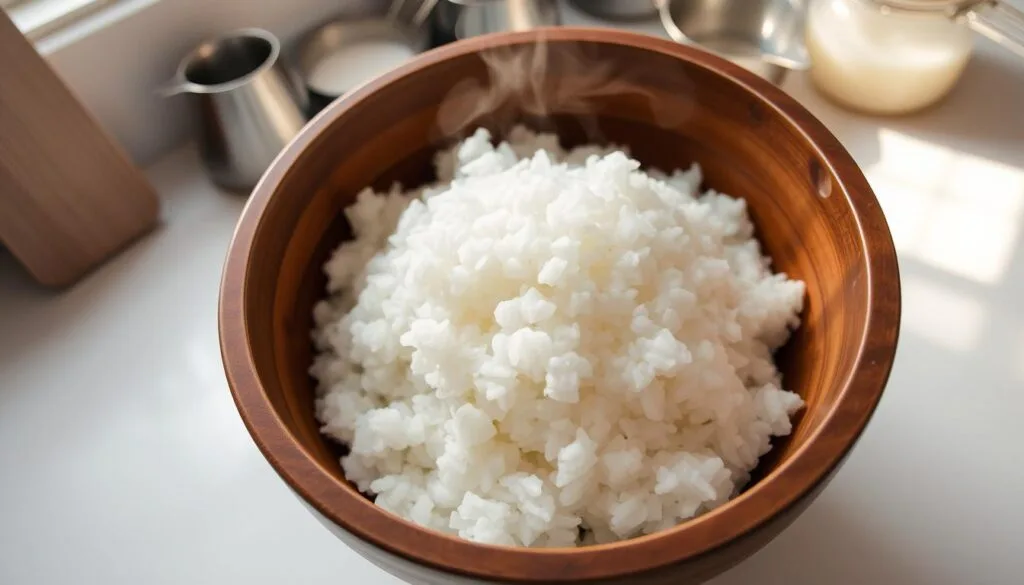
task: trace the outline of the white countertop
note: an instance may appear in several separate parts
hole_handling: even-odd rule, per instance
[[[9,257],[0,254],[0,583],[5,585],[316,584],[393,585],[398,583],[337,541],[293,497],[253,445],[234,408],[222,373],[217,341],[216,305],[221,264],[242,200],[215,191],[201,174],[192,150],[185,147],[148,170],[165,199],[165,225],[68,292],[53,295],[35,287]],[[1024,67],[985,43],[957,89],[940,107],[915,117],[883,120],[850,115],[822,102],[798,75],[785,86],[835,132],[865,169],[885,209],[899,250],[905,312],[898,356],[886,394],[866,434],[832,484],[795,524],[757,555],[712,582],[716,585],[889,585],[1016,585],[1024,579],[1021,435],[1017,429],[1024,408],[1024,250]]]

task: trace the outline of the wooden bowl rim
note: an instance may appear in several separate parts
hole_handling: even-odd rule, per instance
[[[295,492],[327,519],[366,543],[422,565],[477,578],[546,582],[559,582],[616,577],[644,572],[689,560],[727,544],[784,511],[815,487],[847,454],[869,421],[881,397],[895,357],[900,317],[900,282],[895,251],[883,213],[865,177],[848,152],[822,123],[782,90],[742,68],[706,52],[652,36],[600,28],[560,27],[522,32],[493,34],[457,42],[426,52],[410,62],[348,94],[318,114],[276,159],[257,185],[237,224],[223,271],[218,312],[222,358],[234,401],[250,434],[268,461]],[[856,362],[832,406],[813,435],[771,473],[725,505],[669,530],[616,543],[581,548],[531,549],[476,544],[415,525],[377,507],[327,470],[299,443],[276,412],[257,375],[250,347],[250,332],[245,321],[246,278],[256,236],[265,226],[264,209],[300,157],[323,139],[324,129],[388,84],[446,60],[493,48],[532,43],[541,38],[557,42],[586,42],[629,46],[681,59],[731,80],[800,131],[835,176],[839,187],[831,197],[844,196],[855,213],[859,231],[859,242],[867,258],[868,308],[866,312],[866,332],[857,351]],[[895,297],[896,302],[879,303],[875,299]]]

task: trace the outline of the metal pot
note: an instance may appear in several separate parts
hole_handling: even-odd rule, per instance
[[[592,16],[614,22],[634,22],[657,18],[658,10],[654,0],[570,0],[571,4],[579,10]]]
[[[561,25],[561,17],[557,0],[443,0],[437,5],[436,34],[441,43],[492,33],[530,30],[541,27]]]

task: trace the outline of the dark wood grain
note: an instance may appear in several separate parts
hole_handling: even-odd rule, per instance
[[[158,221],[159,205],[157,195],[141,171],[135,167],[115,141],[103,130],[1,9],[0,14],[0,238],[37,281],[48,286],[69,286],[133,240],[152,229]]]
[[[262,181],[242,217],[225,268],[220,305],[221,344],[228,378],[240,413],[256,443],[284,480],[343,540],[373,562],[414,583],[498,582],[643,584],[700,583],[754,553],[794,519],[822,489],[861,434],[880,398],[892,365],[898,336],[900,293],[896,258],[885,219],[862,173],[836,139],[804,109],[776,87],[714,56],[655,38],[605,30],[563,29],[482,37],[435,50],[330,106],[297,138]],[[340,212],[366,184],[385,185],[398,178],[412,185],[431,178],[429,153],[451,137],[436,127],[437,112],[449,89],[466,78],[488,80],[479,52],[493,49],[533,51],[540,36],[547,40],[547,72],[540,91],[553,96],[594,70],[580,64],[610,65],[624,91],[593,97],[588,110],[555,108],[543,121],[523,109],[522,100],[508,99],[477,121],[500,133],[512,123],[529,119],[555,129],[569,142],[598,139],[627,145],[646,165],[674,169],[697,160],[704,168],[707,186],[746,198],[759,235],[776,268],[808,282],[804,324],[779,356],[787,387],[798,391],[808,403],[791,437],[778,443],[759,469],[756,482],[730,503],[670,531],[621,543],[574,550],[528,550],[476,545],[421,529],[375,507],[344,480],[335,455],[318,433],[312,410],[313,385],[309,378],[311,306],[323,289],[321,266],[330,250],[348,235]]]

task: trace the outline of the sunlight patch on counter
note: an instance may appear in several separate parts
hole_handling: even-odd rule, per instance
[[[984,307],[978,300],[952,290],[932,281],[916,277],[906,276],[902,279],[902,310],[901,327],[908,333],[916,335],[941,348],[959,352],[966,352],[975,348],[985,324],[986,314]]]
[[[1002,279],[1011,261],[1020,233],[1020,226],[1024,212],[1024,171],[994,161],[955,151],[913,138],[892,130],[882,129],[879,133],[881,160],[867,169],[866,173],[886,214],[897,250],[902,257],[911,257],[934,268],[980,284],[994,284]]]

